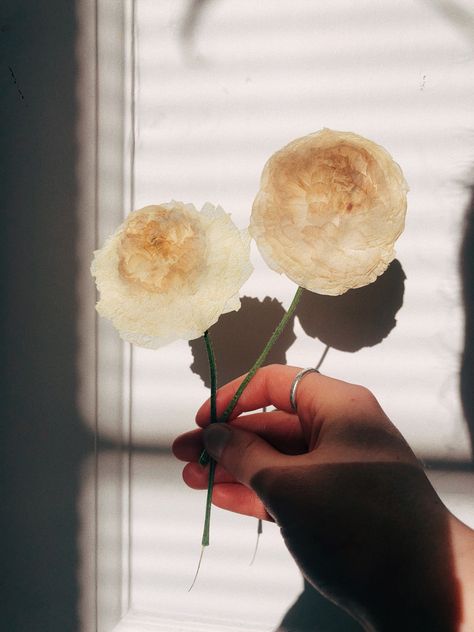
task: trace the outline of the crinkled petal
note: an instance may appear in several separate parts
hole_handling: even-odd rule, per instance
[[[275,153],[267,162],[262,173],[260,188],[253,205],[250,232],[269,267],[286,275],[297,284],[309,290],[323,294],[337,295],[372,282],[384,272],[395,256],[394,243],[404,229],[407,185],[401,170],[384,148],[356,134],[325,129],[296,140]]]
[[[102,249],[95,252],[91,268],[101,297],[96,306],[99,314],[111,320],[124,340],[148,348],[158,348],[177,339],[191,340],[200,336],[226,312],[240,308],[239,291],[252,272],[249,256],[250,242],[248,231],[239,231],[223,208],[206,204],[199,213],[193,205],[173,201],[156,207],[146,207],[134,213],[148,213],[146,220],[160,214],[167,228],[168,217],[177,217],[178,225],[171,224],[167,233],[154,228],[149,230],[150,237],[141,248],[140,235],[134,234],[131,248],[124,239],[130,216],[107,241]],[[196,266],[190,266],[187,242],[196,248]],[[161,252],[167,253],[163,265],[159,258]],[[128,267],[124,278],[123,259]],[[149,266],[151,281],[145,276]],[[137,222],[142,217],[132,214]],[[194,233],[199,233],[199,239],[194,239]],[[167,240],[168,232],[172,237]]]

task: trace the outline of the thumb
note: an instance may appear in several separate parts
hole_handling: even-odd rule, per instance
[[[233,427],[225,423],[220,422],[209,425],[203,432],[204,445],[209,454],[213,458],[240,482],[250,487],[253,477],[261,470],[281,464],[285,459],[285,455],[277,451],[257,434]]]

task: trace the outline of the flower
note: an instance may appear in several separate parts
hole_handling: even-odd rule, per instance
[[[356,134],[325,129],[293,141],[270,157],[263,170],[260,188],[253,205],[250,230],[264,259],[273,270],[285,274],[297,284],[311,291],[329,295],[339,295],[352,288],[362,287],[372,282],[384,272],[395,256],[394,243],[403,230],[406,210],[406,195],[408,188],[401,170],[384,148]]]
[[[206,203],[199,213],[192,204],[172,201],[164,204],[148,206],[131,213],[126,220],[106,242],[102,249],[95,252],[91,267],[100,295],[96,308],[100,315],[110,319],[123,339],[137,345],[155,349],[177,339],[191,340],[200,336],[217,321],[220,314],[240,309],[239,290],[252,271],[249,256],[250,239],[247,231],[239,231],[221,207]]]

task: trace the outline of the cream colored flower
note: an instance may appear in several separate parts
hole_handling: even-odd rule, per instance
[[[274,154],[264,166],[260,188],[253,205],[250,232],[267,264],[277,272],[284,273],[297,284],[311,291],[329,295],[339,295],[350,289],[367,285],[383,273],[395,256],[394,243],[404,228],[407,185],[401,170],[384,148],[356,134],[325,129],[292,142]]]
[[[217,321],[220,315],[240,308],[239,289],[253,271],[249,259],[249,236],[247,231],[239,231],[221,207],[206,203],[199,213],[192,204],[173,202],[150,206],[131,213],[126,220],[107,241],[102,249],[95,252],[91,268],[101,297],[96,306],[100,315],[110,319],[124,340],[147,348],[157,348],[177,339],[191,340],[200,336]]]

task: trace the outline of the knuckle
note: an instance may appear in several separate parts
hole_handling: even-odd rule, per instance
[[[255,450],[259,441],[259,437],[255,434],[249,432],[245,432],[245,434],[242,440],[242,446],[241,446],[243,454],[249,457]]]
[[[275,363],[271,363],[261,368],[267,372],[273,372],[278,366],[279,365]]]
[[[367,405],[378,406],[378,402],[375,396],[370,389],[364,386],[357,386],[357,395],[358,399]]]

